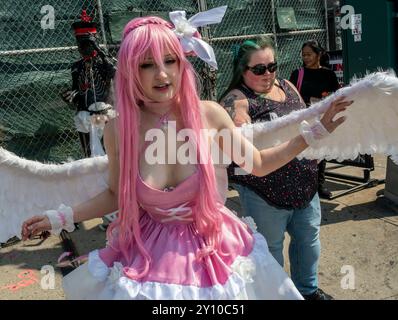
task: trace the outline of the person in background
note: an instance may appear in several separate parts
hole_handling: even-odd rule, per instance
[[[112,84],[116,69],[116,60],[110,57],[98,45],[96,22],[92,22],[92,18],[83,10],[80,20],[73,23],[72,25],[81,59],[73,63],[71,68],[72,80],[72,89],[63,92],[62,97],[64,101],[74,106],[76,110],[75,124],[78,131],[81,143],[85,157],[91,157],[90,138],[89,130],[86,126],[83,117],[84,112],[89,112],[90,115],[97,115],[106,114],[108,110],[97,110],[98,106],[102,105],[110,108],[113,104],[113,89]]]
[[[320,255],[320,243],[319,236],[321,217],[320,201],[317,192],[317,161],[293,158],[288,163],[268,175],[260,177],[250,174],[243,175],[234,173],[236,168],[232,165],[228,168],[228,176],[231,186],[238,191],[244,215],[253,217],[260,232],[266,238],[270,251],[280,265],[284,266],[283,247],[285,232],[289,233],[291,240],[289,246],[290,271],[293,282],[306,300],[326,300],[331,298],[318,287],[318,266]],[[270,37],[262,37],[252,40],[247,40],[235,51],[233,75],[229,87],[221,98],[221,103],[230,115],[236,126],[261,121],[270,121],[306,107],[295,87],[289,81],[277,77],[277,63],[273,43]]]
[[[328,56],[326,52],[319,44],[316,40],[311,40],[306,42],[302,46],[301,52],[303,63],[303,67],[295,70],[291,73],[290,80],[297,88],[307,106],[312,104],[334,92],[339,88],[339,84],[336,75],[332,70],[328,68]],[[318,165],[318,193],[320,197],[328,199],[332,196],[331,192],[325,187],[325,178],[326,160],[322,160]]]
[[[72,89],[62,93],[63,100],[71,105],[75,108],[76,112],[74,119],[83,151],[85,157],[103,155],[102,141],[103,129],[105,123],[114,112],[113,107],[113,80],[116,70],[116,60],[109,56],[100,48],[98,44],[96,23],[92,21],[92,18],[83,10],[79,21],[74,22],[72,25],[81,59],[73,63],[71,70],[72,78]],[[101,230],[105,231],[108,226],[115,218],[115,213],[103,216],[103,223],[99,226]]]

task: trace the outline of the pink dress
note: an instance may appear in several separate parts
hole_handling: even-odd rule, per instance
[[[137,194],[142,214],[140,220],[142,240],[152,259],[150,269],[146,277],[137,281],[124,276],[123,269],[126,263],[120,254],[109,247],[90,252],[88,262],[68,274],[63,280],[64,291],[68,299],[160,299],[164,300],[183,299],[303,299],[285,272],[268,251],[266,240],[256,231],[254,222],[250,219],[245,223],[224,206],[220,204],[219,208],[223,218],[221,244],[221,251],[229,254],[212,253],[201,260],[197,259],[197,253],[204,245],[203,239],[196,230],[191,207],[199,186],[196,172],[170,191],[162,191],[151,187],[139,177],[137,181]],[[129,267],[140,268],[142,261],[141,255],[137,255]]]

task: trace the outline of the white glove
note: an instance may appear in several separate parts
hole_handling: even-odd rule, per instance
[[[301,134],[308,145],[315,148],[320,147],[319,142],[322,139],[330,135],[328,131],[319,120],[316,120],[314,124],[310,125],[307,121],[302,121],[300,125],[300,134]]]
[[[73,212],[72,208],[61,204],[57,210],[48,210],[43,213],[48,217],[51,225],[51,233],[58,235],[60,234],[62,230],[66,230],[66,231],[70,232],[74,231],[75,227],[73,220]]]

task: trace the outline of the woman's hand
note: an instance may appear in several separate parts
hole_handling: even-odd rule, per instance
[[[340,117],[335,120],[332,119],[339,113],[346,110],[347,107],[353,103],[353,101],[346,101],[344,96],[338,98],[333,101],[328,109],[324,114],[320,121],[325,128],[329,133],[333,132],[338,126],[344,122],[346,118],[343,116]]]
[[[71,104],[78,93],[78,91],[76,90],[67,90],[61,93],[61,95],[62,99],[66,102]]]
[[[39,215],[31,218],[27,220],[23,223],[21,233],[23,242],[24,241],[28,239],[37,234],[39,234],[44,231],[48,231],[51,230],[51,225],[49,219],[46,215]]]

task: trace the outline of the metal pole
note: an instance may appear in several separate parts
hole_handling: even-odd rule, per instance
[[[201,74],[203,78],[204,82],[204,89],[207,95],[207,98],[211,100],[216,100],[216,90],[215,81],[211,81],[216,78],[215,72],[216,71],[209,67],[210,66],[205,65],[202,73]],[[204,40],[210,44],[210,46],[213,41],[211,38],[211,34],[210,30],[211,30],[209,26],[203,26],[205,27],[201,27],[201,34]],[[207,9],[207,4],[206,0],[198,0],[197,2],[199,11],[206,11]]]
[[[207,5],[206,0],[198,0],[198,5],[199,11],[206,11],[207,9]]]
[[[103,41],[103,45],[104,43],[105,47],[107,46],[107,42],[106,37],[104,23],[102,7],[101,0],[97,0],[97,4],[98,10],[99,19],[101,30]]]
[[[330,49],[329,40],[329,36],[328,19],[328,11],[327,0],[324,0],[325,17],[325,21],[326,37],[326,50],[329,51]]]
[[[0,57],[3,56],[15,56],[27,54],[42,53],[53,52],[57,52],[70,51],[77,50],[77,46],[70,46],[66,47],[62,47],[42,48],[32,49],[16,50],[0,51]],[[120,44],[116,45],[109,45],[106,47],[111,48],[119,48]],[[101,44],[98,46],[105,48],[106,48],[105,45]]]
[[[274,1],[275,0],[271,0],[271,4],[272,18],[272,28],[274,36],[274,39],[275,51],[278,52],[278,44],[276,30],[276,23],[275,19],[276,9]]]
[[[248,39],[257,37],[262,36],[272,36],[275,34],[271,33],[265,33],[263,34],[254,34],[250,35],[234,36],[212,38],[212,42],[221,41],[235,40],[244,39]],[[326,31],[323,29],[312,29],[310,30],[291,31],[282,33],[278,33],[278,36],[284,36],[297,35],[311,33],[321,33]]]
[[[38,53],[55,52],[59,52],[72,50],[76,50],[78,46],[71,46],[67,47],[62,47],[46,48],[28,49],[20,50],[16,50],[0,51],[0,56],[16,56],[20,55]]]
[[[210,27],[206,26],[202,27],[201,28],[202,32],[202,36],[206,42],[210,41]],[[207,9],[207,4],[205,0],[198,0],[198,7],[199,11],[206,11]]]

